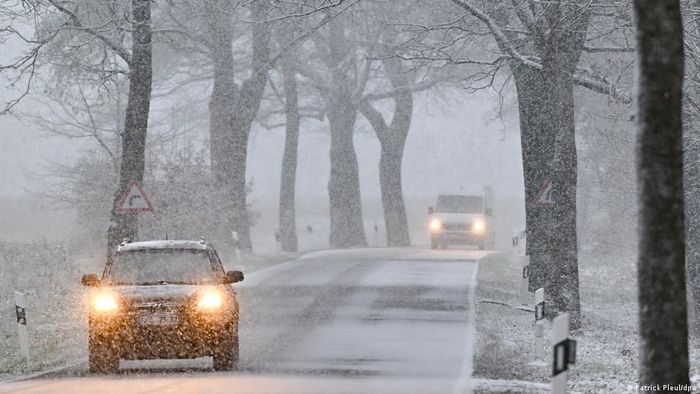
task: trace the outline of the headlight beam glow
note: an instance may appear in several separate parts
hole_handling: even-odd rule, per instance
[[[99,312],[113,312],[119,309],[119,306],[116,298],[113,294],[102,293],[96,295],[93,299],[92,304],[95,310]]]
[[[223,302],[221,294],[213,291],[205,293],[200,297],[197,305],[198,309],[207,310],[217,310],[222,306]]]
[[[473,222],[472,227],[472,231],[477,234],[482,234],[485,230],[485,225],[484,221],[480,220],[477,220]]]
[[[439,219],[435,218],[431,220],[430,225],[430,229],[432,232],[436,232],[441,230],[442,228],[442,223]]]

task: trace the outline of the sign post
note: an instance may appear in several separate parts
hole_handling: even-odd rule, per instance
[[[543,351],[544,347],[544,325],[543,325],[545,313],[544,288],[540,288],[535,291],[535,349],[534,347],[535,354],[535,360],[539,359]]]
[[[27,326],[26,307],[24,294],[18,291],[15,291],[15,307],[19,341],[21,354],[25,359],[28,364],[29,361],[29,346]]]
[[[569,338],[569,313],[563,313],[553,320],[553,371],[551,381],[552,394],[562,394],[567,392],[567,373],[569,365],[575,364],[576,352],[576,341]]]

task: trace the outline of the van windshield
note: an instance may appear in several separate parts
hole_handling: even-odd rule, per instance
[[[477,196],[451,195],[443,195],[438,197],[436,208],[436,212],[447,213],[483,213],[483,197]]]

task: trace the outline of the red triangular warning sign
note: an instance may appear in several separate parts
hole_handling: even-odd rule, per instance
[[[547,178],[538,192],[531,202],[531,206],[536,207],[551,207],[557,204],[555,200],[554,201],[553,190],[554,182],[552,178]]]
[[[144,191],[136,180],[132,180],[127,187],[125,192],[118,202],[115,208],[115,212],[120,213],[153,212],[152,206]]]

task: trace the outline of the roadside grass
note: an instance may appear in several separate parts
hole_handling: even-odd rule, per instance
[[[582,309],[582,328],[571,335],[578,341],[577,362],[569,372],[569,387],[572,392],[595,393],[616,393],[631,392],[627,386],[637,384],[638,337],[637,322],[636,272],[633,258],[615,260],[611,259],[584,257],[580,261],[580,289]],[[545,349],[536,352],[534,348],[534,314],[495,304],[478,302],[485,299],[496,300],[519,306],[518,294],[521,274],[519,263],[512,263],[510,254],[495,254],[482,259],[479,266],[478,285],[476,295],[476,330],[474,364],[474,376],[482,379],[521,380],[548,383],[551,372],[551,325],[545,324]],[[697,343],[691,340],[691,375],[698,375],[700,364],[700,354]],[[487,387],[477,388],[476,392],[518,392],[518,390],[492,390]]]
[[[509,255],[499,253],[487,256],[479,262],[478,282],[476,294],[476,311],[474,367],[474,376],[478,378],[501,380],[519,380],[545,382],[547,375],[547,369],[542,361],[535,363],[534,346],[534,314],[514,309],[507,306],[482,302],[486,300],[494,300],[513,305],[519,305],[518,294],[521,273],[520,268],[511,264]],[[476,388],[476,392],[496,392],[487,388]]]

